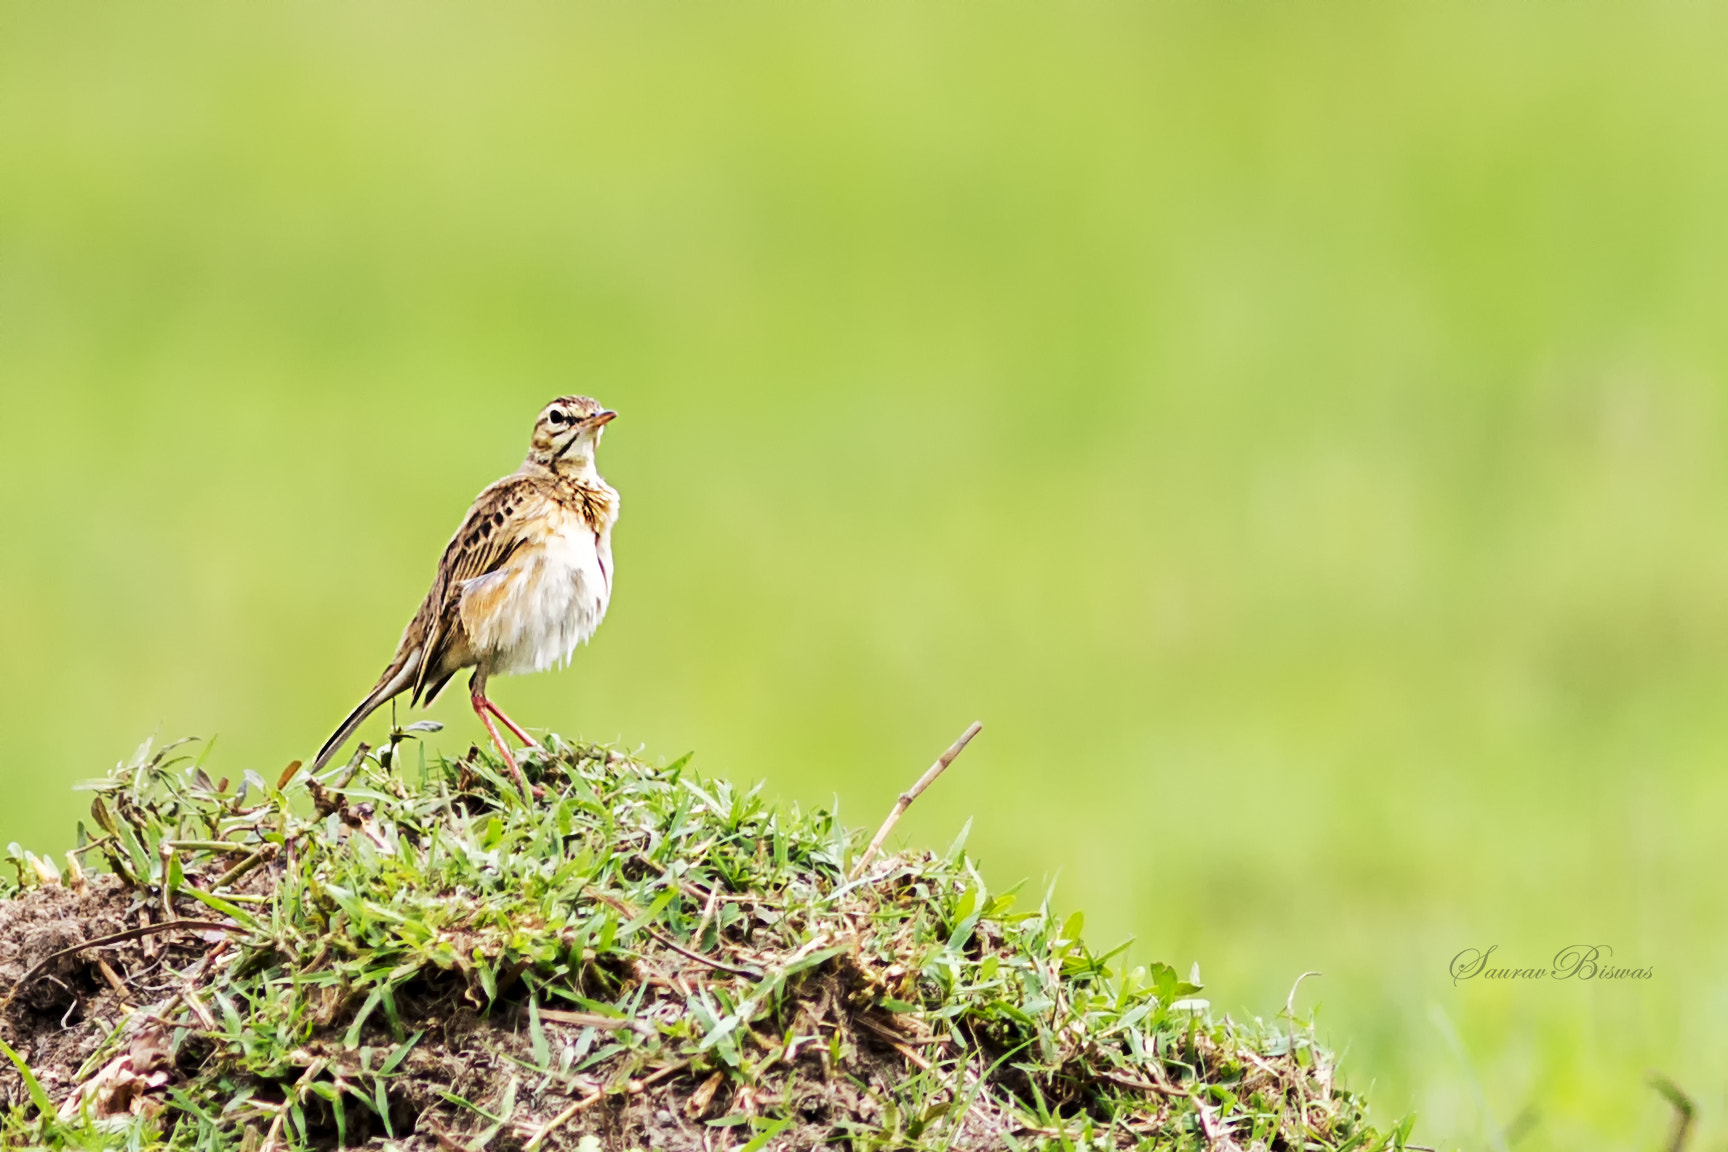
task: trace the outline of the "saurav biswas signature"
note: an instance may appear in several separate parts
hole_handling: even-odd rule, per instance
[[[1536,967],[1511,966],[1493,959],[1499,945],[1492,945],[1485,949],[1466,948],[1452,958],[1448,970],[1455,985],[1472,979],[1537,981],[1649,980],[1653,975],[1653,966],[1636,967],[1614,964],[1612,946],[1577,944],[1562,948],[1548,965]]]

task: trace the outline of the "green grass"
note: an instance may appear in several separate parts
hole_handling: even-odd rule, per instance
[[[275,786],[252,774],[233,789],[172,748],[141,753],[94,786],[92,837],[69,857],[66,879],[28,852],[4,896],[92,883],[78,859],[103,862],[119,879],[129,927],[147,910],[229,930],[172,950],[162,971],[138,958],[129,1011],[100,991],[80,997],[81,1067],[69,1086],[140,1077],[158,1062],[176,1075],[141,1091],[152,1107],[106,1109],[93,1088],[61,1110],[13,1050],[26,1090],[0,1122],[0,1144],[83,1149],[312,1147],[418,1138],[418,1147],[538,1146],[663,1146],[642,1133],[647,1114],[666,1107],[686,1113],[721,1146],[877,1149],[1172,1150],[1222,1146],[1374,1152],[1403,1146],[1409,1123],[1377,1133],[1302,1020],[1231,1022],[1165,963],[1124,971],[1083,943],[1081,918],[993,892],[963,849],[859,859],[863,841],[824,812],[780,807],[677,763],[661,767],[554,737],[524,765],[545,796],[527,802],[495,758],[430,759],[399,729],[384,748],[313,779],[292,767]],[[40,1043],[63,1008],[24,1009],[35,983],[20,986],[11,1025]],[[473,1012],[492,1026],[452,1027]]]
[[[1728,806],[1728,326],[1727,17],[1711,4],[1164,0],[1075,3],[571,3],[114,6],[12,2],[0,11],[0,839],[40,846],[83,813],[68,785],[152,731],[217,733],[213,775],[308,755],[377,676],[472,494],[520,459],[532,416],[550,395],[589,390],[619,410],[602,462],[623,495],[612,615],[569,672],[496,683],[502,706],[533,727],[700,753],[703,768],[867,821],[973,716],[988,732],[902,826],[911,844],[940,843],[970,815],[988,880],[1051,879],[1102,940],[1135,936],[1132,963],[1198,963],[1238,1016],[1272,1015],[1297,972],[1379,1115],[1418,1111],[1429,1143],[1480,1148],[1528,1116],[1517,1152],[1623,1148],[1658,1139],[1670,1117],[1645,1075],[1659,1069],[1695,1095],[1701,1146],[1728,1140],[1728,902],[1719,824]],[[1657,974],[1641,985],[1451,985],[1446,962],[1468,946],[1534,965],[1585,939]],[[432,712],[456,738],[483,739],[459,694]]]

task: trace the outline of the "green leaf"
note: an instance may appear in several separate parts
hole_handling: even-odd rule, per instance
[[[361,1030],[368,1017],[381,1001],[383,993],[381,988],[375,987],[368,995],[345,1034],[343,1043],[346,1048],[352,1050],[358,1047]]]
[[[373,1105],[374,1110],[382,1120],[386,1131],[386,1136],[393,1139],[394,1135],[390,1114],[389,1104],[385,1090],[385,1080],[381,1077],[376,1077],[373,1082],[373,1090],[374,1094]]]
[[[185,1092],[178,1088],[169,1088],[168,1093],[175,1106],[191,1115],[195,1116],[204,1123],[214,1128],[219,1122]]]
[[[970,834],[972,827],[972,819],[968,818],[957,837],[951,844],[946,853],[944,859],[945,863],[952,865],[960,858]]]
[[[440,1089],[439,1095],[447,1101],[467,1109],[491,1123],[499,1123],[499,1117],[467,1099],[455,1093]]]
[[[423,1035],[425,1029],[417,1031],[404,1042],[395,1048],[380,1069],[380,1075],[387,1075],[393,1072],[400,1066]]]
[[[532,1053],[536,1067],[543,1070],[550,1067],[550,1050],[541,1021],[536,997],[529,996],[529,1029]]]
[[[53,1102],[26,1062],[4,1041],[0,1039],[0,1054],[4,1054],[16,1068],[32,1101],[36,1106],[45,1122],[52,1122],[57,1114]]]
[[[1064,922],[1061,932],[1063,940],[1070,945],[1078,942],[1082,936],[1084,921],[1084,914],[1080,911],[1076,911]]]
[[[346,1135],[347,1129],[344,1093],[334,1085],[321,1081],[314,1081],[307,1088],[329,1102],[338,1129],[338,1148],[347,1148]]]
[[[817,951],[790,963],[779,973],[783,977],[787,977],[813,968],[846,951],[844,947],[837,946]]]
[[[647,909],[629,921],[618,930],[617,938],[622,939],[627,937],[637,929],[654,921],[680,892],[673,886],[667,888]]]
[[[259,929],[259,923],[253,915],[231,902],[192,885],[184,885],[180,890],[182,894],[187,895],[241,924],[253,929]]]
[[[789,1117],[777,1120],[767,1121],[755,1137],[742,1147],[738,1152],[760,1152],[773,1137],[777,1135],[792,1123],[792,1119]]]

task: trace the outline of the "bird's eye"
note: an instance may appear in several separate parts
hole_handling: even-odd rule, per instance
[[[555,425],[561,425],[565,423],[565,417],[562,411],[554,410],[548,417],[549,422]]]

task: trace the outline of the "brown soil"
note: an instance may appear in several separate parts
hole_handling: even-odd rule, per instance
[[[754,1116],[783,1106],[794,1122],[773,1137],[774,1149],[830,1148],[838,1132],[878,1130],[883,1120],[881,1104],[915,1068],[890,1017],[851,1008],[865,979],[846,965],[824,965],[798,987],[793,1015],[803,1031],[842,1037],[843,1063],[835,1067],[827,1044],[811,1043],[752,1087],[739,1087],[724,1077],[681,1073],[603,1093],[599,1081],[582,1075],[550,1076],[535,1071],[526,1014],[518,1003],[481,1016],[457,978],[410,984],[397,999],[405,1025],[425,1033],[389,1082],[390,1137],[377,1117],[351,1103],[346,1110],[348,1146],[452,1152],[469,1148],[492,1124],[449,1096],[459,1096],[491,1114],[511,1113],[485,1146],[506,1151],[521,1148],[550,1121],[578,1105],[543,1141],[541,1147],[576,1149],[584,1136],[598,1137],[602,1148],[711,1152],[744,1144],[753,1129],[705,1123],[727,1115]],[[183,1031],[174,1038],[151,1021],[227,944],[224,932],[179,930],[58,957],[36,972],[45,959],[66,948],[161,920],[161,909],[147,908],[113,875],[91,876],[80,891],[46,886],[0,902],[0,989],[17,990],[0,1015],[0,1035],[20,1054],[57,1106],[89,1099],[98,1113],[158,1112],[173,1088],[186,1083],[212,1051],[209,1043]],[[326,1061],[322,1075],[338,1077],[377,1065],[394,1040],[370,1022],[358,1049],[344,1048],[342,1036],[354,1006],[332,1004],[328,1025],[302,1050],[308,1061]],[[954,1148],[1002,1148],[1001,1132],[1018,1127],[1000,1110],[979,1101],[962,1123]],[[0,1059],[0,1099],[9,1106],[27,1103],[26,1085],[10,1063]],[[553,1052],[582,1042],[584,1028],[554,1021],[544,1027]],[[307,1117],[333,1148],[338,1141],[334,1115],[314,1099]],[[281,1099],[283,1086],[260,1085],[258,1094]],[[92,1059],[123,1019],[121,1038]],[[182,918],[202,918],[202,909],[181,907]]]

